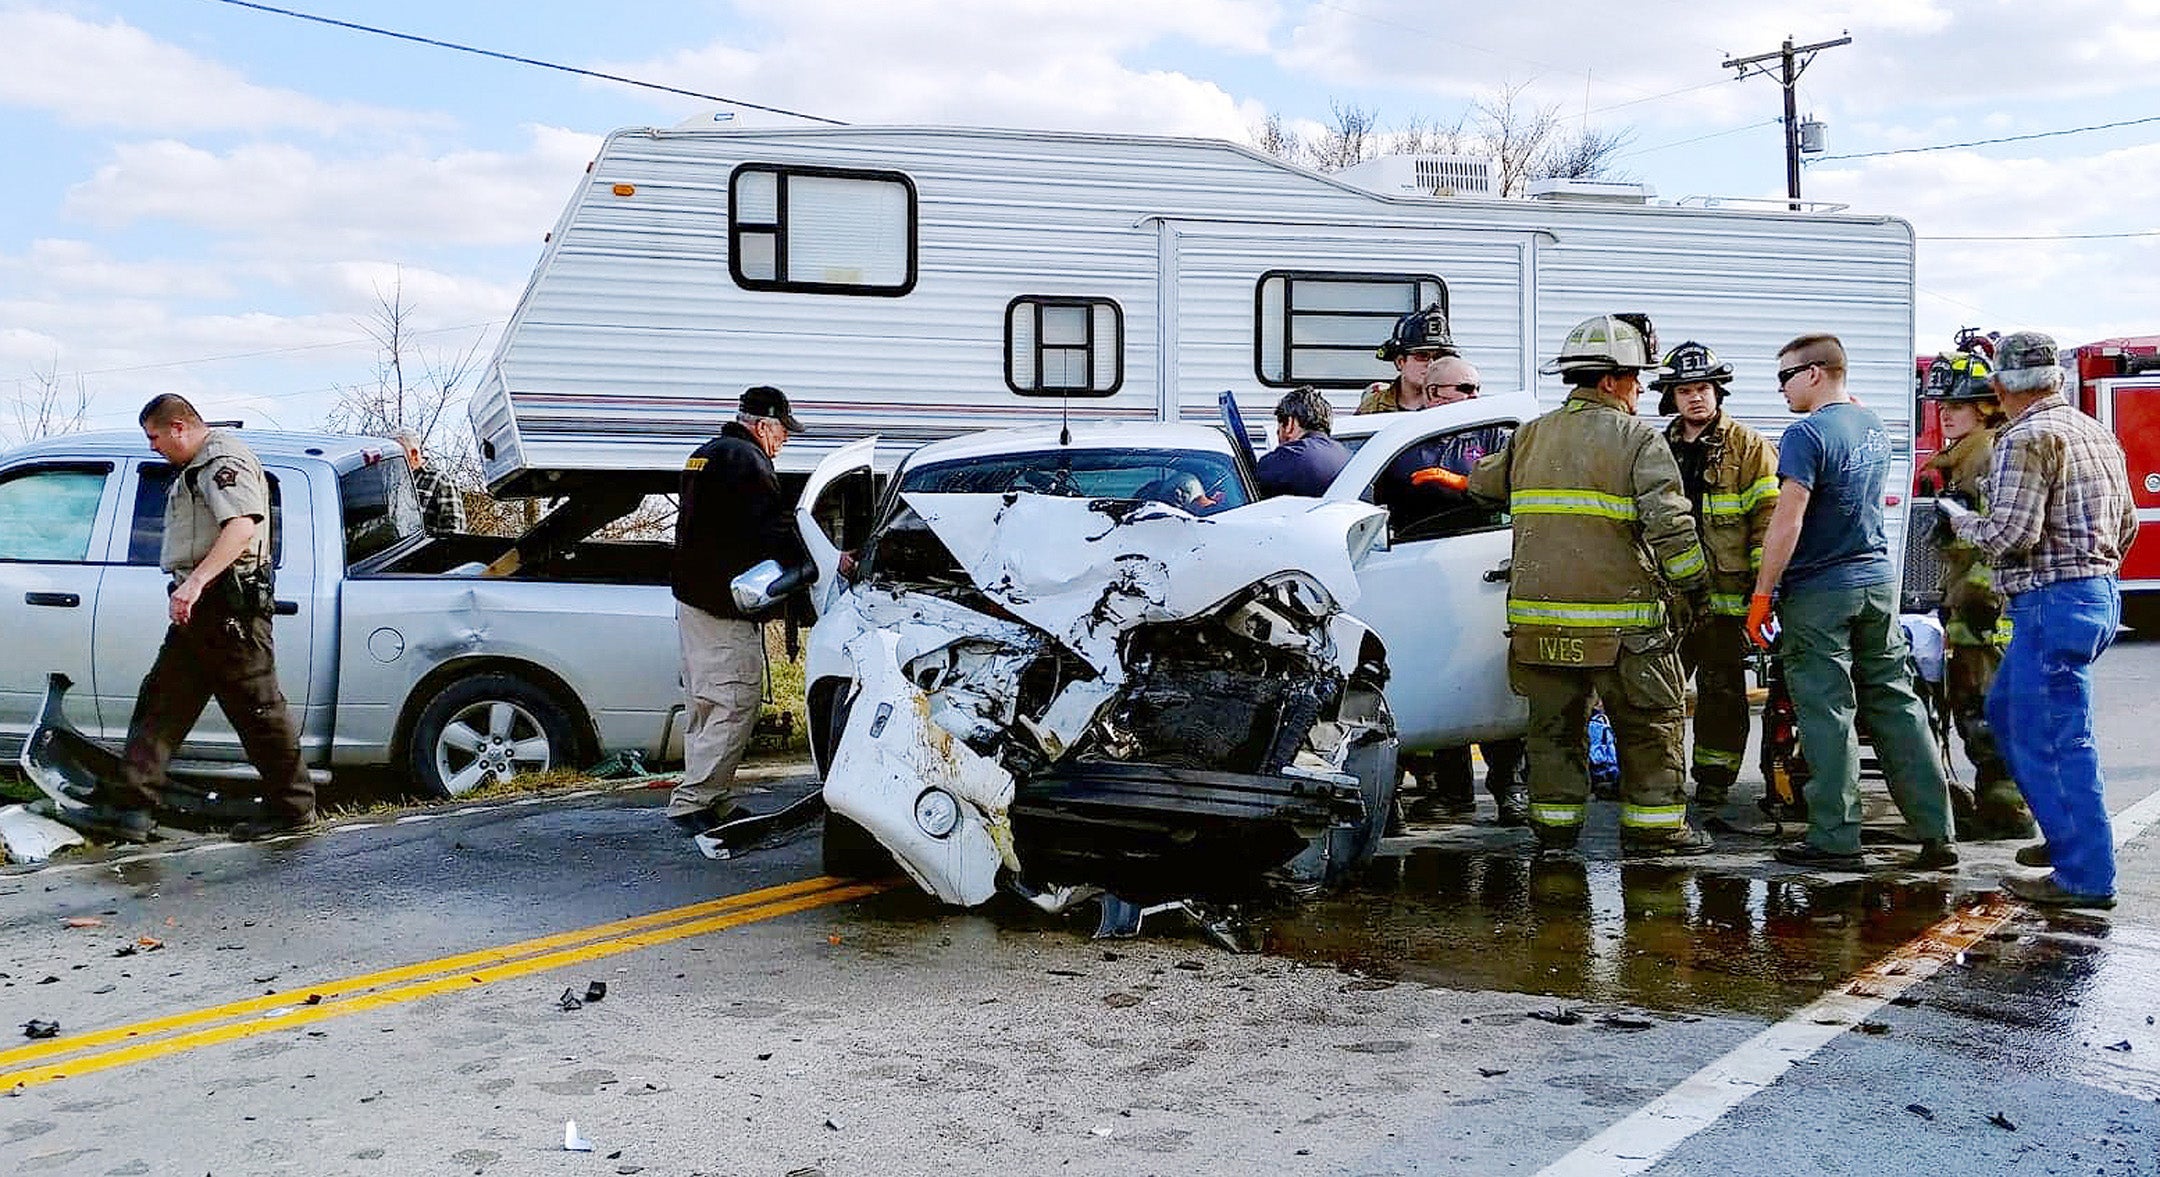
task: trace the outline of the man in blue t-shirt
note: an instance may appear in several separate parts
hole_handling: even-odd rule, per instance
[[[1898,620],[1897,575],[1884,535],[1882,499],[1894,447],[1882,420],[1846,393],[1846,354],[1836,336],[1815,333],[1792,340],[1778,355],[1778,383],[1791,411],[1808,415],[1778,438],[1780,487],[1747,620],[1749,638],[1764,647],[1774,591],[1781,632],[1776,640],[1797,714],[1800,742],[1811,772],[1805,791],[1810,825],[1804,842],[1778,848],[1777,859],[1798,865],[1840,870],[1863,870],[1856,707],[1864,716],[1895,801],[1922,848],[1905,866],[1923,869],[1954,867],[1946,779],[1922,706],[1909,681],[1906,643]]]

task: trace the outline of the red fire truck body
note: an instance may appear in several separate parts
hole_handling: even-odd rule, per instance
[[[2067,350],[2060,359],[2075,385],[2075,404],[2111,429],[2125,450],[2130,486],[2140,525],[2138,537],[2126,557],[2120,575],[2124,592],[2160,593],[2160,336],[2108,339]]]

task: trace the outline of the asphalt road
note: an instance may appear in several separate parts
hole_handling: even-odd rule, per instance
[[[1264,954],[1234,957],[1209,945],[1176,915],[1155,916],[1141,940],[1094,942],[1091,914],[1054,918],[1005,901],[972,912],[943,911],[908,886],[860,887],[818,878],[814,836],[731,862],[707,862],[660,818],[660,791],[631,790],[468,808],[253,847],[201,841],[0,874],[1,1172],[70,1174],[329,1174],[1454,1173],[1653,1174],[2160,1173],[2160,802],[2160,733],[2152,721],[2160,645],[2127,643],[2101,663],[2101,741],[2124,839],[2121,906],[2109,915],[2040,915],[1991,893],[2013,846],[1970,846],[1958,872],[1912,873],[1822,878],[1768,863],[1764,838],[1726,836],[1717,855],[1680,866],[1617,863],[1611,812],[1595,815],[1585,863],[1532,863],[1519,833],[1477,824],[1394,841],[1360,888],[1263,919]],[[54,1039],[15,1037],[31,1018],[59,1021]],[[593,1152],[562,1149],[571,1119]],[[596,981],[604,999],[564,1009]]]

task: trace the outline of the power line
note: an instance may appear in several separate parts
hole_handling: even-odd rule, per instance
[[[241,359],[257,358],[309,351],[354,347],[375,342],[371,337],[224,354],[100,369],[80,370],[54,374],[73,378],[101,375],[128,373]],[[500,325],[500,320],[479,323],[407,332],[409,336],[416,337],[492,328]]]
[[[214,0],[229,5],[379,36],[468,53],[480,56],[724,104],[785,115],[833,125],[848,125],[840,120],[641,80],[378,27],[351,22],[245,0]]]
[[[1973,141],[1816,157],[1806,162],[1812,163],[1889,156],[1992,145],[2041,139],[2160,122],[2160,114],[2128,120]]]
[[[1739,127],[1676,141],[1651,146],[1617,154],[1614,159],[1626,158],[1740,133],[1778,124],[1781,120],[1773,118]]]
[[[2150,230],[2101,233],[2076,233],[2019,235],[2015,234],[1993,235],[1921,235],[1916,239],[1927,241],[2036,241],[2091,240],[2160,237],[2160,229]]]

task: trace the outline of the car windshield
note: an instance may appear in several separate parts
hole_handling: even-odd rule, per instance
[[[1166,502],[1205,515],[1245,505],[1252,500],[1229,454],[1198,451],[1147,449],[1079,449],[1063,447],[1031,452],[992,454],[933,463],[904,471],[899,488],[903,493],[1001,493],[1019,491],[1074,497],[1128,499]]]

